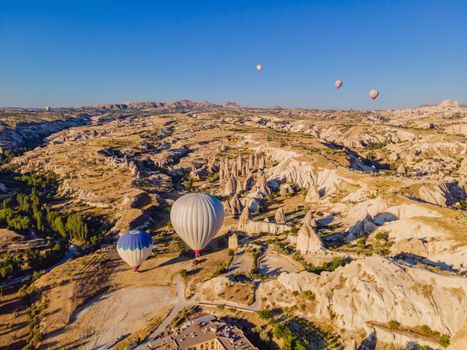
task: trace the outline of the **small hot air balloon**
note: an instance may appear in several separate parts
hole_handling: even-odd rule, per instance
[[[342,87],[343,83],[341,80],[336,80],[335,83],[336,88],[338,89]]]
[[[146,232],[141,230],[131,230],[123,235],[118,239],[117,246],[117,251],[120,256],[134,271],[138,271],[141,264],[151,255],[152,251],[152,239],[150,235]]]
[[[373,100],[375,100],[379,95],[379,91],[375,89],[373,89],[369,91],[369,97]]]
[[[189,247],[193,249],[195,256],[199,256],[203,248],[205,248],[222,226],[224,218],[224,209],[222,203],[215,196],[202,193],[192,193],[183,196],[175,201],[171,209],[170,216],[172,224],[176,232]]]
[[[256,67],[257,71],[260,72],[262,71],[263,67],[263,65],[262,64],[258,64]]]

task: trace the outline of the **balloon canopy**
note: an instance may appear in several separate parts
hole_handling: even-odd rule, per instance
[[[343,83],[341,80],[336,80],[335,83],[336,88],[338,89],[342,87]]]
[[[373,90],[370,90],[369,95],[370,98],[374,100],[379,96],[379,91],[375,89],[371,89]]]
[[[151,255],[152,251],[152,239],[150,235],[146,232],[141,230],[131,230],[120,237],[117,243],[117,251],[123,261],[124,261],[133,268],[134,271],[137,271],[141,264]]]
[[[263,68],[263,65],[262,64],[258,64],[256,67],[258,72],[261,72]]]
[[[189,247],[194,251],[197,256],[209,243],[222,226],[224,218],[224,209],[222,203],[215,196],[202,193],[192,193],[183,196],[176,200],[171,209],[170,216],[172,224],[176,232]]]

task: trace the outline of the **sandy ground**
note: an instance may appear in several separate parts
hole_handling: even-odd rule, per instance
[[[238,273],[244,273],[246,274],[250,272],[253,263],[253,259],[252,256],[243,249],[241,249],[234,255],[231,263],[229,267],[228,275]]]
[[[138,287],[134,288],[126,288],[106,293],[100,296],[97,300],[93,300],[79,312],[76,318],[75,326],[78,327],[83,336],[91,334],[98,324],[99,332],[88,337],[87,344],[82,348],[87,349],[94,349],[102,347],[107,343],[112,341],[121,335],[131,333],[145,326],[145,322],[149,321],[152,318],[161,310],[165,308],[169,305],[175,305],[176,301],[168,287]]]
[[[297,272],[303,270],[303,267],[301,266],[291,258],[280,254],[271,250],[272,249],[267,249],[266,251],[260,259],[259,268],[259,272],[265,274],[273,275],[277,275],[283,272]]]

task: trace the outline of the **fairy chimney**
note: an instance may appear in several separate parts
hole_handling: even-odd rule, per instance
[[[297,239],[297,244],[296,249],[302,253],[305,254],[309,252],[315,252],[320,250],[324,248],[322,241],[316,233],[314,229],[309,225],[303,224],[298,232]]]
[[[230,208],[233,216],[236,217],[241,214],[242,210],[242,205],[236,193],[231,199],[229,203],[230,204]]]
[[[238,221],[238,225],[239,229],[241,229],[247,225],[250,217],[248,216],[250,215],[248,207],[245,206],[242,211]]]
[[[238,237],[235,233],[230,236],[229,235],[228,244],[228,249],[230,250],[234,250],[234,251],[238,249]]]
[[[302,220],[302,224],[304,225],[308,225],[312,227],[313,228],[317,227],[317,225],[316,221],[314,217],[314,214],[312,210],[309,210],[306,214]]]
[[[236,193],[236,189],[237,181],[236,177],[233,175],[229,177],[229,178],[225,184],[224,191],[223,195],[229,196],[235,193]]]
[[[276,211],[275,216],[275,222],[278,224],[285,224],[286,219],[283,207],[281,207]]]
[[[306,203],[319,204],[319,200],[320,198],[318,190],[316,186],[312,183],[309,188],[305,198],[305,201]]]

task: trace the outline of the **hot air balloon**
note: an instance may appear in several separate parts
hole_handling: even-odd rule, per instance
[[[257,71],[260,72],[262,71],[263,67],[263,65],[262,64],[258,64],[256,67]]]
[[[369,97],[374,100],[379,96],[379,91],[375,89],[373,89],[369,91]]]
[[[336,88],[338,89],[342,87],[343,83],[341,80],[336,80],[335,83]]]
[[[174,228],[177,233],[189,247],[193,249],[196,257],[200,254],[203,248],[205,248],[222,226],[224,218],[224,209],[222,204],[215,196],[202,193],[192,193],[183,196],[175,201],[172,207],[170,214],[171,221]]]
[[[131,266],[134,271],[138,271],[141,264],[151,255],[152,251],[152,239],[150,235],[146,232],[141,230],[131,230],[123,235],[118,239],[117,246],[117,251],[120,256],[127,264]]]

